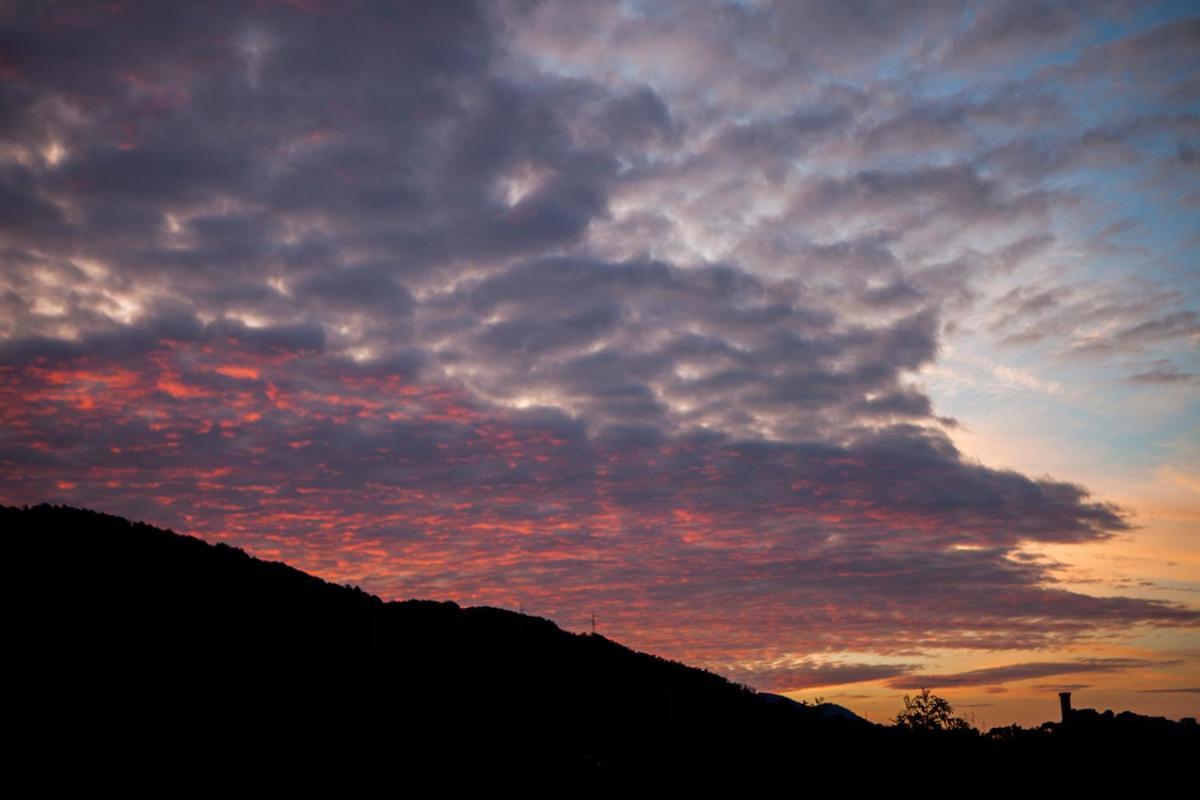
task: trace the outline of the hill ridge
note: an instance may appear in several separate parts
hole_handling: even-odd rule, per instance
[[[1134,716],[1077,715],[1070,725],[1045,724],[1041,729],[919,735],[757,692],[716,674],[626,647],[603,636],[565,631],[551,620],[488,606],[463,607],[450,600],[386,601],[355,586],[332,583],[279,561],[262,560],[240,549],[86,509],[43,505],[0,508],[9,579],[16,722],[35,759],[50,754],[96,770],[140,770],[150,761],[185,770],[212,769],[212,749],[291,768],[380,777],[399,767],[420,774],[452,775],[467,771],[597,781],[717,776],[786,776],[803,764],[853,775],[869,762],[878,778],[935,756],[946,774],[969,775],[1004,764],[1023,775],[1054,773],[1063,759],[1109,758],[1129,766],[1175,760],[1181,765],[1200,740],[1196,727]]]

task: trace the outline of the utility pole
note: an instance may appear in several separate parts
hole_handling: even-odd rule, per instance
[[[591,633],[593,636],[596,635],[596,615],[594,610],[591,615]]]

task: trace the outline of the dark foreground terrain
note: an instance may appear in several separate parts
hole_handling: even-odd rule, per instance
[[[19,768],[35,770],[50,787],[67,780],[135,781],[153,773],[175,788],[245,774],[342,785],[432,778],[446,791],[461,783],[525,778],[593,787],[642,780],[694,785],[712,781],[782,780],[797,788],[817,780],[855,786],[905,783],[914,770],[936,785],[956,780],[1021,782],[1104,769],[1115,775],[1189,776],[1200,748],[1198,727],[1154,718],[1078,711],[1067,722],[1032,729],[914,733],[762,695],[708,672],[630,650],[601,636],[568,634],[547,620],[497,609],[420,600],[387,603],[360,590],[328,583],[279,563],[260,561],[239,550],[89,511],[41,506],[25,509],[0,507],[8,591],[8,721],[19,742],[7,752]]]

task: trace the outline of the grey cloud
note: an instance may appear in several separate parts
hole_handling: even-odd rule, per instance
[[[1195,311],[1181,310],[1131,325],[1102,338],[1083,342],[1073,348],[1073,352],[1080,354],[1099,354],[1122,350],[1137,350],[1144,346],[1167,340],[1179,339],[1190,340],[1200,337],[1200,318]]]
[[[520,264],[444,296],[432,297],[418,310],[419,324],[434,338],[455,330],[457,343],[447,347],[452,369],[481,391],[498,399],[543,394],[553,395],[577,412],[610,423],[655,421],[670,428],[702,424],[745,431],[759,425],[778,427],[789,413],[822,414],[829,425],[858,399],[871,416],[930,417],[929,401],[900,385],[902,373],[928,362],[936,353],[937,317],[925,311],[877,329],[837,325],[833,316],[807,306],[795,287],[769,285],[741,270],[721,266],[682,268],[659,262],[606,263],[581,259],[556,259]]]
[[[62,231],[66,223],[65,215],[60,207],[40,196],[30,188],[35,182],[33,175],[26,169],[6,165],[0,172],[0,228],[12,234],[32,235],[40,239],[45,239]]]
[[[981,152],[978,157],[978,163],[990,172],[1003,174],[1015,182],[1031,185],[1042,185],[1048,176],[1092,168],[1108,168],[1136,163],[1141,156],[1134,134],[1139,131],[1129,128],[1092,128],[1051,139],[1044,138],[1015,138]]]
[[[739,164],[759,162],[769,163],[777,159],[792,159],[803,155],[809,148],[842,130],[852,120],[852,111],[842,106],[835,105],[826,109],[814,110],[804,109],[783,117],[731,125],[719,137],[717,147],[722,156],[736,158]]]
[[[850,8],[822,2],[769,2],[747,6],[717,2],[667,2],[648,10],[635,6],[598,6],[593,3],[565,2],[505,3],[505,15],[522,49],[544,52],[569,65],[586,64],[602,52],[631,66],[661,90],[679,92],[702,88],[732,103],[751,101],[758,92],[768,95],[789,77],[808,77],[819,70],[850,78],[869,74],[868,61],[882,52],[901,52],[923,33],[946,33],[962,13],[955,3],[932,2],[911,4],[902,11],[890,3],[870,2]]]
[[[336,271],[328,269],[312,274],[297,286],[294,291],[319,303],[326,302],[361,309],[383,306],[392,317],[402,317],[411,311],[413,301],[410,293],[390,275],[391,270],[388,265],[357,265]]]
[[[1200,319],[1195,312],[1186,310],[1171,313],[1155,319],[1143,322],[1120,331],[1114,337],[1121,343],[1144,342],[1154,341],[1166,338],[1185,337],[1193,337],[1200,333]]]
[[[991,324],[991,330],[1000,331],[1021,324],[1027,324],[1026,320],[1037,319],[1060,308],[1064,300],[1069,299],[1074,290],[1067,286],[1057,286],[1045,288],[1028,286],[1017,286],[998,299],[996,305],[1003,311]]]
[[[92,33],[69,26],[48,39],[33,26],[21,32],[32,89],[48,96],[71,92],[95,100],[69,128],[63,164],[14,183],[14,195],[0,203],[26,240],[46,248],[83,247],[166,276],[189,276],[209,269],[263,269],[286,254],[279,245],[285,231],[316,222],[334,234],[338,250],[403,244],[409,264],[451,257],[490,258],[573,241],[605,207],[605,191],[617,164],[588,130],[572,131],[573,111],[587,104],[609,108],[591,126],[632,126],[640,114],[652,129],[664,126],[665,107],[649,92],[614,98],[595,85],[551,81],[518,86],[486,74],[491,43],[485,21],[464,7],[452,12],[437,4],[408,4],[376,16],[332,14],[319,26],[288,9],[233,6],[226,20],[213,10],[202,25],[184,26],[183,15],[153,12],[131,27],[132,10],[93,14],[119,42],[160,29],[165,41],[107,61],[128,72],[74,85],[84,70],[53,70],[40,59],[44,48]],[[537,183],[511,208],[495,199],[494,185],[511,171],[534,173]],[[205,37],[213,61],[190,60],[170,45]],[[184,227],[180,235],[166,235],[163,211],[174,213]],[[255,48],[256,75],[241,68],[245,48]],[[136,112],[146,93],[157,99],[150,112]],[[274,211],[269,218],[249,210],[264,203]],[[109,136],[93,134],[111,116]],[[385,78],[398,70],[406,73],[404,82]],[[65,222],[62,203],[70,204],[72,223]],[[304,94],[293,89],[300,77],[306,79]]]
[[[970,26],[949,44],[941,58],[943,62],[966,68],[976,68],[1015,58],[1028,57],[1041,48],[1061,42],[1072,35],[1077,35],[1082,27],[1084,4],[1053,2],[1046,0],[1009,0],[1005,2],[989,3],[976,8]]]
[[[80,341],[66,341],[54,338],[36,337],[11,339],[0,344],[0,363],[19,367],[39,360],[54,363],[80,357],[93,356],[120,362],[139,357],[167,342],[190,343],[230,343],[249,353],[264,355],[284,352],[297,353],[322,351],[325,341],[324,330],[317,324],[287,324],[252,328],[237,320],[220,319],[206,325],[187,312],[176,311],[148,317],[137,327],[124,327],[94,334]]]
[[[863,290],[863,301],[871,306],[898,308],[909,308],[921,304],[928,299],[925,293],[913,286],[903,281],[896,281],[880,287],[869,287]]]
[[[1062,104],[1055,96],[1037,87],[1019,83],[1004,85],[982,99],[965,93],[947,98],[920,101],[889,116],[862,133],[860,143],[863,153],[868,155],[922,153],[968,149],[1019,132],[1041,130],[1053,122],[1058,122],[1065,114]]]
[[[322,327],[315,324],[307,323],[261,327],[250,327],[236,321],[221,320],[207,327],[206,334],[213,338],[226,337],[236,340],[241,347],[251,352],[258,353],[318,351],[324,347],[325,335]]]
[[[793,212],[799,217],[857,218],[868,214],[876,225],[883,224],[893,229],[920,228],[932,219],[942,224],[952,221],[959,225],[1010,222],[1026,217],[1041,217],[1046,213],[1051,193],[1045,190],[1012,193],[1000,182],[964,165],[922,167],[910,170],[873,170],[861,172],[845,178],[826,178],[816,181],[803,192]]]
[[[1136,384],[1151,385],[1182,385],[1200,383],[1200,374],[1191,372],[1182,371],[1166,360],[1154,361],[1147,370],[1127,376],[1126,381]]]
[[[1092,46],[1083,52],[1076,62],[1059,70],[1069,78],[1094,80],[1100,75],[1135,81],[1134,87],[1144,88],[1142,79],[1168,76],[1172,79],[1158,85],[1170,87],[1177,81],[1195,76],[1196,67],[1192,56],[1200,39],[1200,19],[1193,17],[1170,21],[1130,35]]]
[[[1200,334],[1195,311],[1180,307],[1183,298],[1177,290],[1165,289],[1148,280],[1133,277],[1122,284],[1093,286],[1018,286],[997,301],[990,329],[1000,335],[1004,343],[1022,345],[1053,342],[1065,356],[1107,357],[1139,353],[1159,347],[1184,345]]]

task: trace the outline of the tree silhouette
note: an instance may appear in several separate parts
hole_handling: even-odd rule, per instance
[[[896,726],[913,731],[936,731],[967,730],[971,727],[968,721],[953,714],[953,708],[947,700],[932,694],[924,687],[916,697],[905,695],[903,699],[904,706],[893,721]]]

